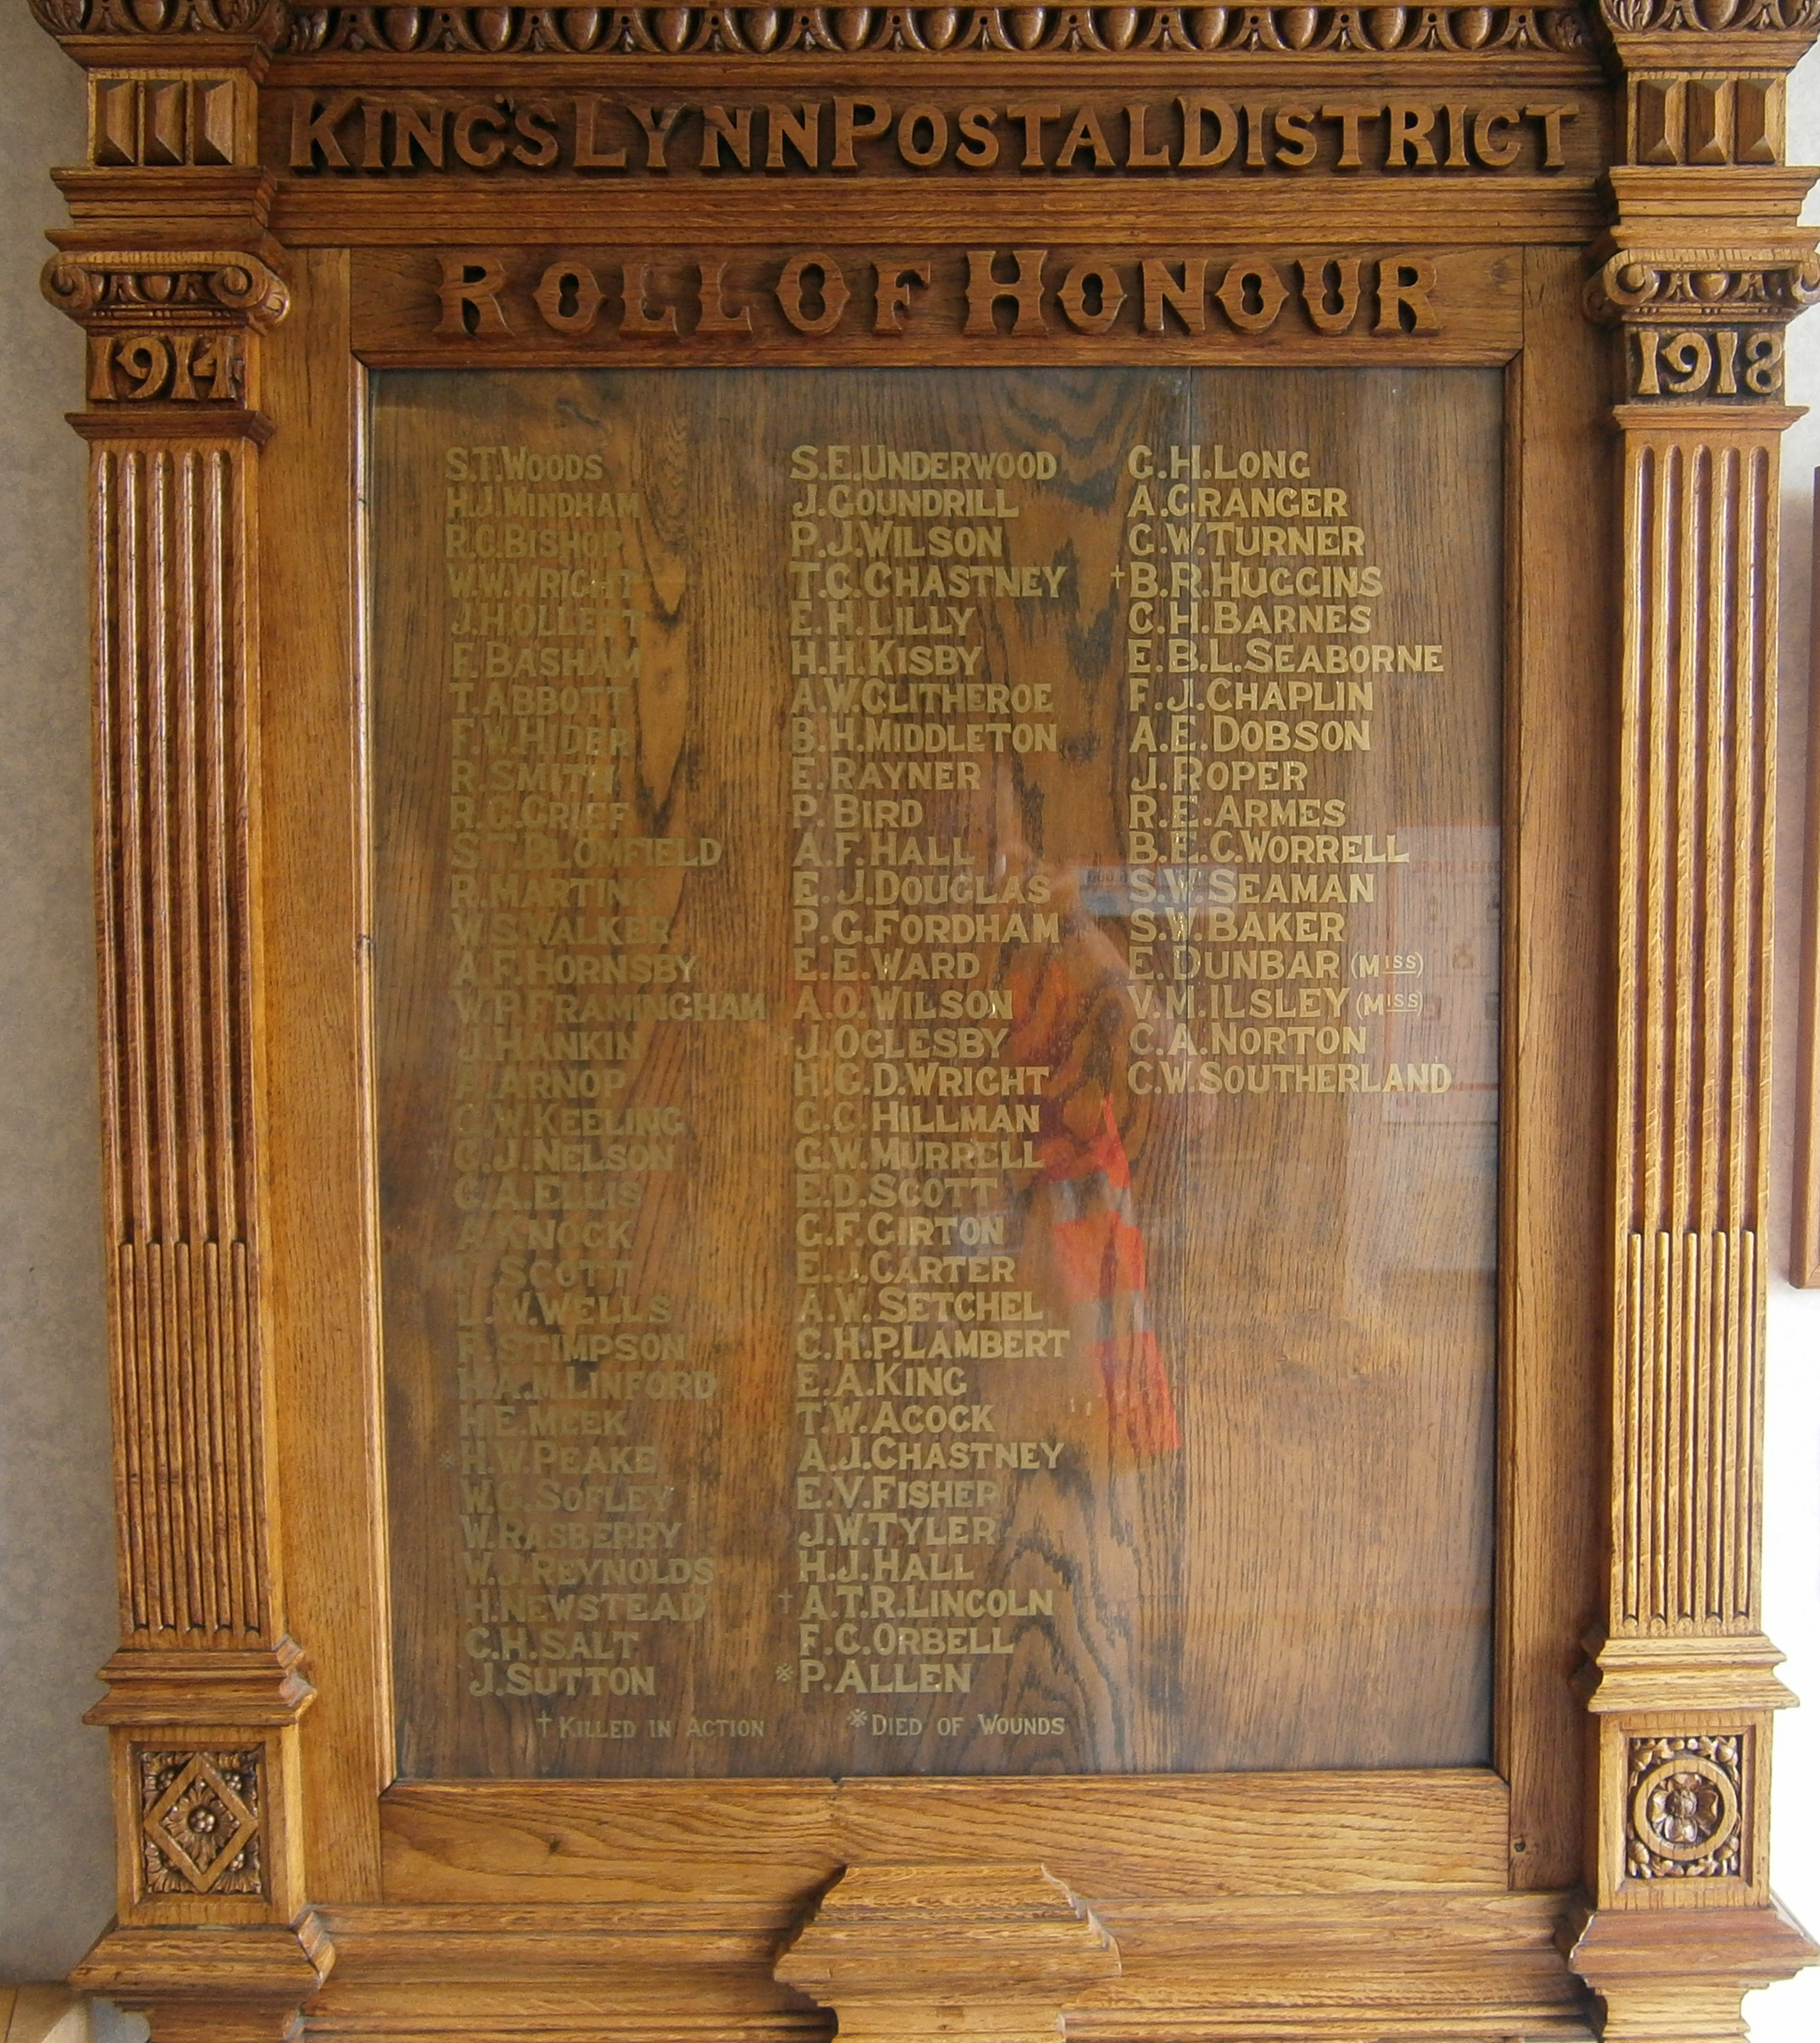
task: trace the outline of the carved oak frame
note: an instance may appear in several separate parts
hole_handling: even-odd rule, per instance
[[[1771,1712],[1788,1700],[1760,1626],[1757,1573],[1770,915],[1780,328],[1820,286],[1797,216],[1808,179],[1783,166],[1782,80],[1814,33],[1806,0],[1541,0],[1524,6],[871,8],[288,6],[283,0],[33,0],[91,82],[88,163],[58,174],[72,211],[44,286],[88,335],[93,493],[98,915],[123,1643],[105,1670],[120,1842],[119,1918],[75,1975],[178,2038],[777,2036],[946,2031],[1183,2037],[1605,2035],[1686,2043],[1741,2036],[1738,1998],[1815,1955],[1770,1898],[1765,1845]],[[397,116],[358,111],[361,93],[743,90],[935,94],[950,85],[1125,94],[1425,93],[1545,116],[1564,91],[1584,113],[1577,153],[1505,178],[1265,177],[1204,185],[1190,238],[1250,247],[1498,251],[1510,289],[1435,334],[1354,335],[1290,358],[1226,334],[1180,343],[1177,358],[1503,362],[1508,366],[1508,932],[1497,1763],[1485,1772],[1051,1780],[393,1784],[390,1780],[368,1010],[359,490],[364,362],[603,359],[557,333],[484,347],[489,251],[671,251],[692,264],[776,265],[805,243],[1002,251],[1082,242],[1117,254],[1181,245],[1182,185],[1140,176],[972,190],[876,175],[768,182],[764,218],[715,182],[389,178]],[[1010,359],[966,332],[821,340],[772,323],[756,340],[658,334],[657,359]],[[300,93],[349,95],[350,178],[289,162],[283,123]],[[1017,358],[1081,358],[1089,343],[1064,330]],[[1449,167],[1469,157],[1449,109]]]

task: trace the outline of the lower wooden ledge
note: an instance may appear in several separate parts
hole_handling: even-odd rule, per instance
[[[1385,1892],[1123,1901],[1081,1896],[1117,1947],[1121,1972],[1079,1985],[1067,2000],[1063,2023],[1068,2037],[1154,2039],[1154,2043],[1361,2043],[1554,2038],[1582,2043],[1591,2037],[1587,1991],[1569,1970],[1556,1939],[1572,1918],[1573,1896],[1458,1888],[1423,1894]],[[772,1904],[673,1902],[588,1907],[410,1907],[326,1911],[339,1957],[335,1973],[308,2008],[308,2036],[349,2043],[821,2043],[834,2027],[830,2014],[772,1975],[802,1911]],[[966,2023],[931,2033],[971,2033]]]
[[[1039,1865],[1097,1907],[1098,1899],[1412,1892],[1476,1886],[1502,1892],[1511,1878],[1509,1789],[1488,1769],[1261,1775],[1048,1777],[986,1780],[895,1779],[398,1783],[381,1799],[386,1899],[406,1905],[630,1904],[712,1897],[774,1902],[796,1919],[845,1866],[970,1862],[988,1837],[995,1861]]]

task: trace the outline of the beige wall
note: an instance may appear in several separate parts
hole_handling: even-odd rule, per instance
[[[80,156],[79,79],[17,0],[0,0],[0,1037],[6,1054],[0,1097],[0,1980],[56,1976],[75,1961],[109,1917],[113,1885],[102,1734],[79,1724],[114,1635],[93,1016],[82,448],[59,416],[80,402],[80,337],[38,294],[43,228],[63,216],[43,167]],[[1778,1286],[1772,1301],[1769,1630],[1791,1653],[1790,1679],[1820,1705],[1820,1296]],[[1784,832],[1789,851],[1797,841],[1805,717],[1806,569],[1811,473],[1820,460],[1820,416],[1798,427],[1787,447]],[[1820,1706],[1784,1720],[1776,1807],[1777,1884],[1795,1909],[1820,1926]],[[1754,2000],[1757,2043],[1810,2043],[1820,2033],[1820,1972]],[[1792,395],[1820,406],[1820,314],[1795,329]],[[1820,63],[1803,67],[1795,158],[1820,161]],[[1785,928],[1799,913],[1797,864],[1785,857],[1782,894]],[[1783,1028],[1784,1081],[1793,1030]],[[1786,1140],[1777,1183],[1787,1190]]]
[[[45,167],[81,159],[80,76],[31,19],[24,0],[0,0],[0,1980],[55,1976],[72,1964],[111,1914],[113,1880],[102,1733],[79,1724],[115,1633],[98,1184],[89,798],[83,450],[61,416],[81,404],[82,336],[39,295],[44,227],[63,216]]]

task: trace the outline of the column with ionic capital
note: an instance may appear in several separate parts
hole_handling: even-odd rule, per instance
[[[1589,312],[1613,327],[1623,554],[1617,580],[1618,784],[1614,793],[1616,930],[1608,1593],[1603,1631],[1589,1640],[1589,1909],[1577,1925],[1571,1962],[1604,2000],[1611,2043],[1715,2043],[1744,2036],[1741,1995],[1791,1972],[1817,1953],[1771,1899],[1766,1850],[1772,1713],[1791,1699],[1773,1672],[1780,1656],[1761,1633],[1759,1564],[1766,1227],[1780,435],[1791,421],[1781,370],[1786,323],[1820,292],[1813,241],[1796,224],[1809,176],[1783,166],[1783,77],[1812,36],[1765,14],[1751,31],[1714,31],[1679,0],[1607,0],[1607,23],[1623,72],[1623,161],[1610,174],[1616,214],[1587,292]]]
[[[88,335],[87,408],[71,421],[90,444],[102,1102],[122,1623],[122,1645],[102,1673],[110,1692],[90,1718],[109,1727],[120,1857],[118,1922],[78,1971],[79,1983],[151,2013],[156,2043],[270,2041],[292,2032],[331,1955],[304,1903],[297,1824],[298,1722],[312,1696],[285,1623],[260,1301],[259,834],[255,547],[259,448],[270,430],[258,409],[258,338],[287,311],[285,285],[262,257],[235,248],[82,249],[50,262],[44,289]]]

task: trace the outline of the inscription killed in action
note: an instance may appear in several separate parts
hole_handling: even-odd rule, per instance
[[[1487,1727],[1498,860],[1496,516],[1442,531],[1435,473],[1465,464],[1496,503],[1496,378],[1459,372],[1236,372],[535,375],[386,378],[379,399],[379,959],[389,1388],[401,1767],[420,1775],[1150,1770],[1481,1761]],[[1393,1708],[1366,1728],[1345,1705],[1357,1655],[1389,1652],[1423,1692],[1420,1742]],[[1306,1666],[1300,1715],[1266,1697],[1256,1672],[1293,1650]]]

